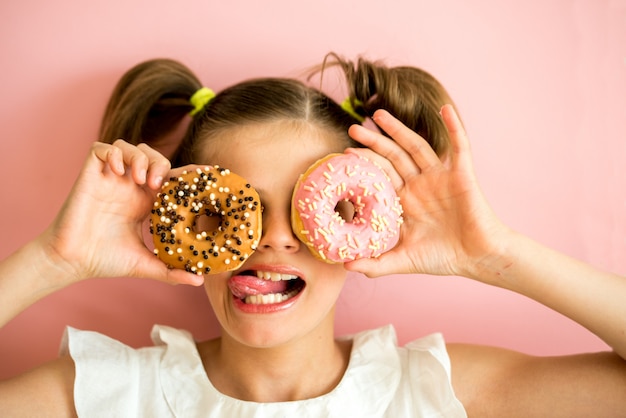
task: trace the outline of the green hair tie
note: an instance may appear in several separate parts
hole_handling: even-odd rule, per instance
[[[363,103],[357,99],[352,99],[348,96],[340,105],[342,109],[353,117],[361,123],[365,122],[365,117],[357,113],[353,107],[352,103],[358,107],[362,107]]]
[[[202,110],[216,95],[212,89],[206,87],[202,87],[193,94],[190,99],[190,104],[194,106],[194,108],[189,114],[193,116]]]

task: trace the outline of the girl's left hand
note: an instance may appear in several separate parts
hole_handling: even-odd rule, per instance
[[[401,200],[404,211],[404,223],[401,228],[399,241],[395,248],[374,259],[360,259],[344,264],[348,270],[361,272],[371,277],[397,273],[421,273],[441,275],[462,275],[476,278],[476,266],[490,256],[508,229],[496,218],[481,192],[474,174],[468,141],[461,123],[452,106],[446,105],[440,110],[451,140],[450,150],[443,160],[439,158],[425,140],[384,110],[376,111],[373,121],[393,139],[358,125],[351,126],[349,133],[352,138],[369,148],[348,150],[376,161],[387,171]]]

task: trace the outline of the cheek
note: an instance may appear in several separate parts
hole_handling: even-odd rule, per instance
[[[220,307],[226,297],[228,297],[228,286],[227,288],[228,273],[221,274],[211,275],[206,275],[204,283],[205,292],[214,310]]]
[[[324,291],[336,297],[341,293],[347,277],[347,271],[339,264],[328,264],[321,261],[317,261],[321,264],[317,270],[316,273],[319,278],[315,284]]]

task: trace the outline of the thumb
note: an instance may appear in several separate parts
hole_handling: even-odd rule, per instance
[[[174,284],[182,284],[195,286],[199,286],[203,285],[204,281],[204,276],[192,273],[179,269],[167,269],[166,278],[166,282]]]
[[[386,253],[376,258],[363,258],[351,261],[344,264],[344,268],[349,271],[361,273],[370,278],[373,278],[391,274],[398,273],[398,264],[393,262],[393,255],[390,253]]]
[[[146,260],[138,267],[137,276],[145,277],[175,285],[178,284],[183,284],[195,286],[201,286],[204,282],[204,276],[193,273],[180,269],[176,269],[168,268],[168,266],[153,255],[151,258]]]

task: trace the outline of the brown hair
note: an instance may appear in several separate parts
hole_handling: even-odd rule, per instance
[[[336,133],[339,138],[345,138],[345,146],[359,146],[350,140],[347,134],[348,127],[356,121],[335,102],[317,89],[312,88],[297,80],[282,78],[261,78],[241,82],[223,90],[199,113],[195,115],[188,132],[173,162],[175,166],[193,163],[204,146],[205,141],[226,130],[251,124],[279,121],[288,121],[303,122],[331,133]]]
[[[133,144],[144,142],[150,145],[165,134],[172,131],[193,108],[189,102],[191,95],[201,87],[201,83],[189,69],[179,62],[168,59],[153,59],[138,64],[125,73],[116,85],[107,105],[100,129],[100,141],[110,143],[121,138]]]
[[[259,78],[238,83],[219,92],[191,121],[187,133],[172,160],[174,167],[194,163],[206,140],[225,130],[250,124],[287,120],[306,123],[345,138],[346,146],[359,146],[347,136],[348,126],[359,122],[319,89],[307,85],[299,80],[284,78]],[[193,108],[188,100],[201,86],[200,80],[186,67],[175,61],[164,59],[145,61],[134,67],[124,75],[116,87],[106,110],[101,129],[101,140],[108,143],[120,137],[132,143],[151,142],[174,129]],[[312,72],[322,72],[331,67],[338,67],[345,73],[350,99],[355,111],[364,117],[381,108],[388,110],[409,127],[427,140],[440,156],[446,152],[449,142],[447,132],[439,115],[440,106],[452,102],[442,85],[429,73],[414,67],[390,67],[360,58],[355,62],[343,59],[335,54],[329,54],[322,65]]]
[[[429,73],[419,68],[407,66],[389,67],[378,61],[370,61],[360,58],[354,63],[331,53],[326,58],[321,70],[329,66],[339,66],[345,74],[352,106],[357,113],[364,117],[371,116],[377,109],[385,109],[391,113],[408,127],[427,140],[438,155],[444,155],[449,145],[449,137],[439,113],[441,108],[444,104],[453,104],[449,94],[440,82]]]

